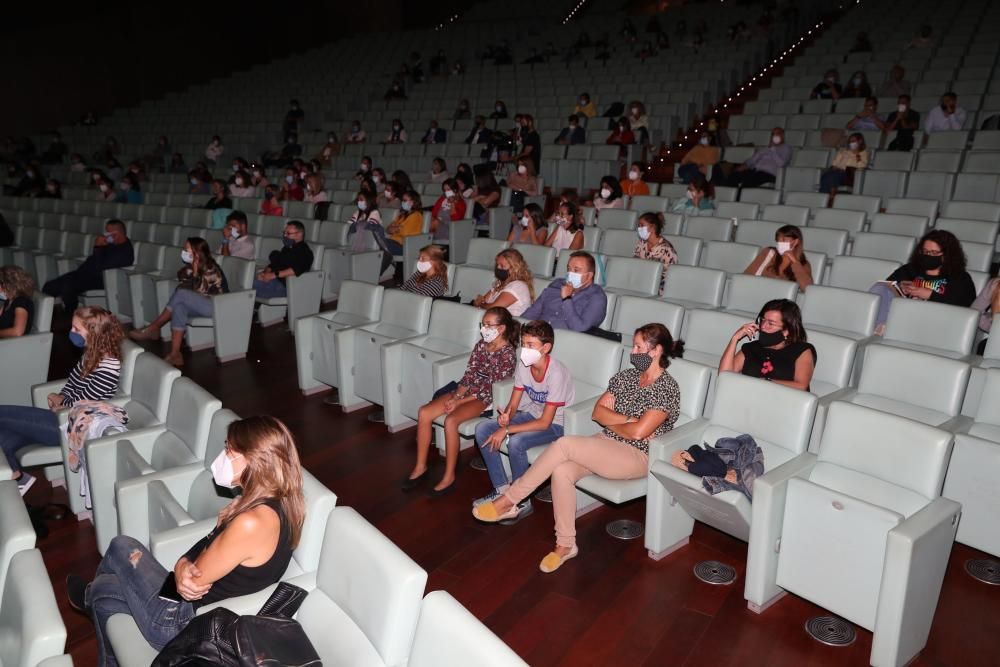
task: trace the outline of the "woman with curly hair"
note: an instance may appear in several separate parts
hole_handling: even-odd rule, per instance
[[[35,481],[34,477],[22,471],[15,454],[18,450],[28,445],[60,446],[60,430],[57,412],[82,400],[104,401],[112,397],[118,388],[121,365],[121,344],[123,337],[120,323],[108,310],[96,307],[81,307],[74,312],[69,337],[74,346],[85,349],[82,358],[72,370],[64,387],[57,393],[48,394],[48,409],[24,406],[0,406],[0,445],[23,496]]]
[[[0,269],[0,338],[9,338],[22,336],[30,332],[32,327],[34,315],[34,302],[32,296],[35,290],[35,285],[33,277],[18,266],[5,266]]]
[[[141,329],[134,330],[128,335],[135,340],[157,340],[160,336],[160,329],[169,321],[171,325],[171,350],[164,360],[177,367],[184,364],[180,349],[189,321],[192,317],[211,317],[213,313],[212,296],[228,292],[228,286],[221,268],[213,257],[208,243],[199,236],[186,239],[181,255],[183,265],[177,275],[179,283],[163,311],[153,322]]]
[[[949,231],[935,229],[924,235],[916,246],[907,263],[896,270],[884,281],[877,282],[869,291],[881,297],[876,320],[875,334],[883,336],[892,298],[898,296],[966,307],[970,306],[976,297],[976,289],[971,277],[966,270],[966,256],[958,239]]]
[[[532,273],[521,253],[515,249],[506,249],[496,255],[494,275],[496,279],[488,292],[483,295],[477,295],[471,304],[479,308],[486,309],[493,307],[502,307],[508,309],[513,316],[520,316],[533,302],[535,298]]]

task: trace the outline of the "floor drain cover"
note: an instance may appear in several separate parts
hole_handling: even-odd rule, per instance
[[[484,471],[487,469],[485,464],[481,457],[474,457],[470,462],[470,467],[477,470]]]
[[[728,585],[735,581],[737,574],[735,569],[727,564],[712,560],[698,562],[694,567],[693,571],[696,578],[703,582],[714,585]]]
[[[608,523],[606,526],[606,532],[613,537],[623,540],[630,540],[635,539],[643,535],[644,529],[643,524],[637,521],[624,519],[620,519]]]
[[[533,499],[546,503],[552,503],[551,486],[546,486],[534,494]]]
[[[807,633],[814,639],[821,643],[831,646],[846,646],[852,644],[856,638],[856,632],[853,626],[845,620],[831,616],[819,616],[806,620],[805,627]]]
[[[968,574],[974,578],[982,582],[993,585],[1000,585],[1000,561],[993,559],[971,559],[965,562],[965,569]]]

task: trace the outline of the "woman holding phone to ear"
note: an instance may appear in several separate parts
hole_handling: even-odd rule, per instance
[[[721,357],[719,372],[734,372],[775,382],[808,392],[815,367],[817,355],[815,348],[808,343],[799,308],[794,302],[786,299],[768,301],[761,310],[755,322],[745,324],[734,333]],[[744,338],[749,341],[739,348],[739,341]]]
[[[228,427],[226,445],[211,466],[214,482],[220,487],[241,487],[243,492],[221,510],[216,527],[178,560],[172,573],[165,570],[142,543],[123,534],[113,538],[90,584],[71,574],[65,580],[71,608],[91,616],[98,639],[99,666],[110,667],[118,664],[107,636],[107,619],[116,614],[131,615],[148,643],[159,651],[193,619],[198,607],[239,596],[255,593],[278,581],[285,572],[301,533],[305,512],[301,466],[292,434],[282,422],[267,415],[232,422]]]

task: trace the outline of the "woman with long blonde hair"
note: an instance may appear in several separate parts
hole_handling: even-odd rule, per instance
[[[241,487],[242,493],[220,511],[215,529],[187,551],[169,574],[141,542],[122,534],[113,539],[90,584],[72,574],[65,580],[71,607],[92,617],[99,642],[99,665],[117,665],[107,634],[106,621],[114,614],[131,614],[147,642],[154,648],[161,649],[191,621],[199,607],[235,597],[255,593],[278,581],[286,570],[300,538],[305,512],[301,466],[293,437],[284,423],[270,416],[256,416],[229,424],[225,446],[211,466],[215,484],[220,487]]]
[[[108,310],[96,307],[82,307],[74,312],[69,337],[74,346],[85,349],[83,356],[72,370],[64,387],[57,393],[48,394],[48,409],[25,406],[0,406],[0,445],[23,496],[35,481],[33,476],[22,471],[16,455],[17,451],[30,444],[36,444],[56,447],[60,445],[60,428],[57,412],[82,400],[105,401],[117,392],[121,367],[121,343],[123,336],[120,323]]]
[[[479,308],[504,307],[514,316],[520,316],[533,302],[535,297],[532,271],[519,251],[515,249],[505,249],[496,255],[494,272],[495,280],[490,290],[485,295],[477,295],[471,304]]]

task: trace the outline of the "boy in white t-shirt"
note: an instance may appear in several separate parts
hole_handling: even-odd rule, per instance
[[[497,420],[483,421],[477,426],[475,437],[494,487],[491,493],[475,501],[474,506],[495,499],[507,490],[511,481],[517,480],[529,468],[527,449],[549,443],[563,436],[564,406],[574,403],[575,391],[571,373],[563,364],[551,356],[554,340],[554,331],[549,323],[542,321],[532,321],[522,326],[520,360],[514,374],[514,389],[506,408],[499,410]],[[502,523],[509,524],[515,523],[532,513],[531,499],[526,499],[519,505],[517,517]],[[506,440],[512,479],[508,481],[500,449]]]

